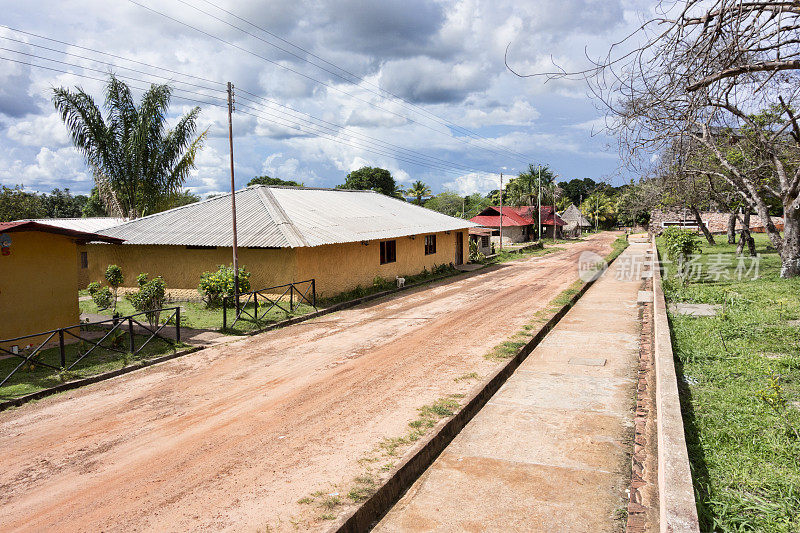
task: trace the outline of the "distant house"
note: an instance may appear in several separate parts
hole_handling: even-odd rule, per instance
[[[492,230],[490,228],[476,227],[471,227],[469,230],[469,236],[470,242],[475,242],[479,252],[489,256],[492,252],[491,241]]]
[[[579,237],[583,231],[592,227],[592,223],[586,218],[574,204],[571,204],[559,217],[566,223],[562,230],[565,236],[574,237]]]
[[[79,324],[79,313],[76,287],[78,278],[77,247],[89,241],[103,241],[111,243],[121,243],[120,239],[72,229],[63,228],[31,221],[0,222],[0,328],[0,339],[6,339]],[[16,345],[35,344],[47,340],[43,338],[8,343],[4,348]]]
[[[654,210],[651,214],[649,229],[650,233],[658,235],[668,226],[677,226],[699,231],[695,216],[689,209],[684,210]],[[700,218],[712,234],[726,234],[731,212],[700,212]],[[753,214],[750,219],[750,231],[754,233],[765,233],[765,225],[760,216]],[[774,216],[771,221],[779,231],[783,230],[784,222],[782,217]],[[737,217],[735,231],[740,232],[742,228],[742,222],[741,217]]]
[[[536,219],[536,206],[524,206],[518,207],[502,206],[502,234],[504,244],[527,242],[534,239],[538,230],[538,223]],[[470,220],[475,223],[492,230],[492,242],[499,243],[501,220],[499,206],[489,206]],[[541,206],[543,232],[544,236],[552,238],[554,234],[560,236],[560,228],[566,224],[555,212],[552,206]]]
[[[239,263],[251,272],[251,286],[256,289],[315,278],[318,295],[331,295],[362,286],[371,286],[377,276],[392,281],[398,276],[412,275],[441,264],[462,264],[468,256],[467,230],[475,224],[371,191],[256,185],[236,192]],[[121,266],[129,282],[142,272],[163,277],[169,289],[196,289],[202,272],[216,270],[218,266],[232,262],[231,197],[227,194],[130,221],[103,231],[107,235],[125,239],[122,245],[91,244],[88,249],[89,280],[100,280],[108,263]]]
[[[112,217],[89,217],[85,218],[60,218],[30,219],[26,220],[64,229],[94,233],[102,232],[107,229],[124,223],[127,219]],[[78,290],[85,289],[89,282],[89,274],[87,252],[85,243],[79,243],[77,247],[78,278],[77,283]]]

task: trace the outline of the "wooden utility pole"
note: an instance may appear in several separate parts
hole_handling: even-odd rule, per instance
[[[237,236],[237,230],[236,221],[237,223],[235,196],[234,169],[234,159],[232,129],[232,113],[234,109],[234,87],[232,83],[228,81],[227,86],[228,112],[229,130],[230,164],[231,190],[232,222],[232,227],[233,237],[232,242],[234,281],[234,287],[235,307],[238,315],[240,310],[239,297],[238,255]]]
[[[500,176],[500,236],[499,249],[502,250],[503,246],[503,174],[501,171]]]

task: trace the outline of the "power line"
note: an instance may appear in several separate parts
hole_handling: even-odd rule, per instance
[[[269,114],[276,119],[268,119],[263,113],[251,113],[244,111],[239,111],[243,114],[266,120],[279,120],[278,125],[289,127],[310,135],[330,140],[337,143],[349,146],[372,153],[395,158],[401,161],[446,172],[463,173],[464,169],[449,167],[439,164],[422,161],[387,151],[386,149],[374,148],[349,142],[318,131],[312,131],[304,128],[296,123],[289,122],[280,116]],[[60,73],[97,81],[105,83],[107,79],[48,66],[1,56],[0,59],[16,63]],[[209,98],[214,97],[193,91],[178,89],[171,95],[177,99],[194,103],[224,108],[226,104],[184,96],[182,92]],[[89,68],[61,61],[33,56],[41,59],[96,72],[105,73],[104,71]],[[147,84],[151,82],[120,74],[119,78]],[[147,90],[147,87],[142,87],[131,85],[134,89]],[[478,170],[473,170],[477,172],[486,172]],[[24,54],[30,56],[33,54]]]
[[[320,122],[339,129],[347,131],[352,135],[363,138],[369,142],[382,144],[406,153],[413,157],[420,158],[428,162],[439,162],[449,167],[458,168],[468,172],[481,171],[472,167],[452,162],[442,158],[428,155],[418,151],[405,148],[398,145],[362,134],[358,132],[347,130],[346,126],[334,123],[291,108],[274,100],[262,97],[240,89],[243,92],[263,101],[269,102],[295,114],[304,115],[310,119],[304,119],[295,116],[291,118],[318,126],[314,121]],[[215,88],[195,83],[178,81],[170,77],[151,73],[92,58],[37,44],[31,43],[8,37],[0,36],[5,39],[25,45],[41,48],[49,51],[138,73],[146,76],[150,76],[214,92]],[[18,50],[0,47],[0,50],[8,51],[77,68],[100,72],[104,71],[58,60]],[[188,93],[208,98],[219,98],[218,96],[182,89]],[[143,83],[148,83],[148,80],[143,80],[118,73],[119,77],[129,79]],[[243,96],[242,99],[258,104],[255,100]],[[143,65],[155,69],[160,68],[143,62]],[[217,83],[210,80],[211,83]]]
[[[360,82],[373,87],[381,92],[389,95],[403,103],[403,107],[425,115],[446,126],[451,127],[466,134],[486,141],[513,155],[522,157],[526,162],[530,159],[523,154],[502,146],[490,139],[441,117],[422,107],[407,100],[393,92],[385,89],[348,70],[325,59],[302,47],[234,13],[219,6],[208,0],[201,1],[261,31],[282,42],[287,44],[320,61],[336,69],[345,73]],[[308,59],[262,39],[261,40],[267,44],[340,78],[353,84],[353,81],[316,64]],[[203,13],[207,13],[193,5],[189,4],[183,0],[176,0]],[[225,21],[221,21],[227,24],[242,30]]]
[[[359,97],[335,86],[315,78],[290,67],[245,48],[223,38],[210,33],[197,27],[145,5],[135,0],[128,0],[129,2],[155,14],[182,25],[195,31],[260,59],[323,86],[366,104],[374,108],[379,109],[415,124],[440,134],[444,132],[406,116]],[[224,23],[236,28],[248,35],[263,41],[260,37],[216,17],[208,15]],[[497,150],[480,146],[476,147],[505,157],[509,156]],[[469,146],[474,146],[461,137],[450,137]],[[521,155],[512,155],[518,159],[527,163],[530,159]]]

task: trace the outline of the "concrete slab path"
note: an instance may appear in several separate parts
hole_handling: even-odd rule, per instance
[[[379,532],[410,531],[623,531],[630,472],[640,320],[637,302],[642,279],[617,279],[622,267],[612,268],[605,273],[526,360],[498,392],[374,529]],[[649,244],[636,242],[627,249],[617,264],[643,259]]]

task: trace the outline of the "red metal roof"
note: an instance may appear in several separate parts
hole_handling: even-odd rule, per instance
[[[503,226],[519,226],[534,225],[537,223],[535,219],[536,206],[525,206],[517,207],[503,206],[502,210],[503,216]],[[469,221],[488,227],[500,227],[500,206],[490,206],[474,217]],[[543,225],[554,225],[554,210],[552,206],[542,206],[541,208]],[[555,213],[555,225],[562,226],[566,223]]]
[[[83,241],[101,241],[118,244],[123,242],[123,239],[101,235],[96,233],[92,233],[75,230],[44,224],[38,222],[21,220],[22,221],[4,222],[0,222],[0,232],[35,231],[65,235]]]

